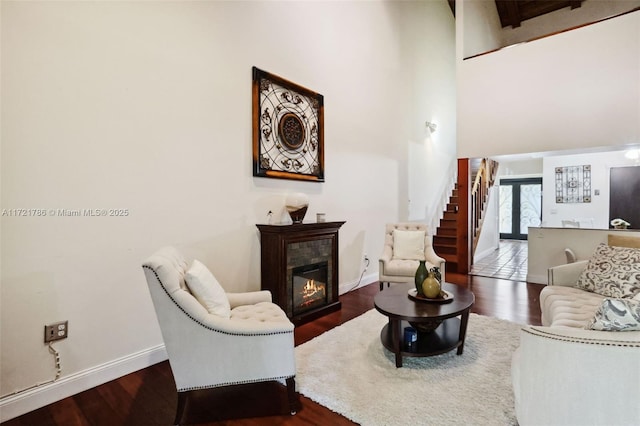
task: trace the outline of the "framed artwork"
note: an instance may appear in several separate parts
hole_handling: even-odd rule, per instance
[[[591,203],[591,169],[590,165],[580,165],[578,166],[555,167],[555,185],[556,203]]]
[[[324,108],[322,95],[277,76],[253,67],[252,105],[253,127],[253,176],[324,182],[324,145],[323,116]]]

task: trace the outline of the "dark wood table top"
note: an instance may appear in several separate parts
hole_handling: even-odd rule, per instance
[[[444,282],[442,285],[442,289],[447,291],[453,295],[453,301],[445,303],[440,303],[424,301],[417,301],[410,298],[407,292],[415,286],[412,284],[393,284],[376,295],[374,299],[374,306],[381,313],[393,319],[397,319],[409,321],[419,321],[426,318],[435,319],[445,319],[459,315],[470,308],[475,301],[475,296],[471,291],[461,286]]]

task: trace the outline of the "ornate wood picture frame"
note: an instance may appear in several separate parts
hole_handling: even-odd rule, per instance
[[[324,100],[322,95],[253,66],[252,106],[253,124],[253,176],[313,181],[324,182]]]

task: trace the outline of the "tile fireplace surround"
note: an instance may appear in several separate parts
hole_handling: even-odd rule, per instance
[[[295,325],[299,325],[334,311],[340,309],[338,289],[338,230],[345,222],[302,223],[298,224],[256,225],[260,231],[261,245],[261,289],[271,291],[274,303],[278,304],[286,313]],[[300,291],[299,286],[294,286],[294,270],[299,270],[304,266],[326,264],[326,282],[323,290],[326,294],[325,302],[319,305],[315,303],[310,309],[302,309],[298,306],[294,306],[294,300],[301,296],[294,297],[294,291]]]

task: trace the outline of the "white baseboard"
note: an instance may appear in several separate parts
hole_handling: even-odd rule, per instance
[[[109,362],[62,378],[57,381],[11,395],[6,396],[0,399],[0,422],[6,421],[70,396],[118,378],[168,359],[164,344],[143,350]]]
[[[474,255],[473,262],[477,262],[481,260],[485,257],[493,253],[498,247],[491,247],[479,253],[475,253]]]
[[[548,278],[546,274],[545,275],[527,274],[527,282],[532,283],[544,284],[548,284]]]
[[[363,276],[358,285],[358,280],[353,281],[340,284],[339,287],[339,296],[345,293],[367,285],[372,283],[378,280],[378,272],[366,275]]]
[[[118,378],[168,359],[164,344],[153,347],[68,376],[63,377],[57,381],[17,393],[12,395],[8,395],[0,399],[0,422],[4,422],[55,402]],[[355,281],[339,284],[339,294],[354,290],[379,280],[377,272],[363,276],[359,283]]]

